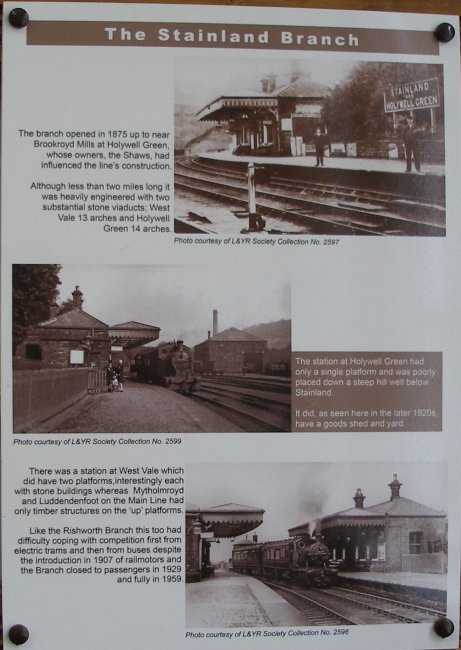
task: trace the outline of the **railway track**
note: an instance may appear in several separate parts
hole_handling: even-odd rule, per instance
[[[267,182],[257,185],[256,199],[259,212],[264,216],[276,219],[280,226],[268,230],[276,234],[282,234],[288,222],[302,223],[305,229],[304,234],[365,235],[400,235],[445,236],[445,209],[443,205],[418,201],[411,197],[376,191],[353,188],[274,176]],[[240,205],[242,216],[248,203],[246,172],[229,169],[222,165],[216,166],[204,163],[194,158],[176,159],[175,170],[175,187],[193,194],[200,194],[236,207],[234,213],[238,216]],[[207,225],[203,222],[202,226],[206,231]]]
[[[406,623],[411,624],[426,622],[432,622],[440,616],[444,616],[445,612],[431,609],[375,595],[372,595],[355,590],[345,589],[338,587],[322,590],[303,589],[298,587],[286,587],[276,583],[268,582],[264,580],[265,584],[278,591],[286,599],[298,609],[308,614],[311,607],[315,613],[316,606],[322,612],[327,611],[327,619],[331,614],[340,617],[350,625]],[[320,617],[321,622],[311,624],[326,625],[335,625],[339,623],[328,623]]]
[[[291,430],[291,393],[290,385],[285,381],[271,380],[266,378],[256,379],[251,379],[232,377],[221,377],[217,378],[205,378],[201,380],[198,390],[192,394],[192,399],[203,402],[249,432],[285,432]]]

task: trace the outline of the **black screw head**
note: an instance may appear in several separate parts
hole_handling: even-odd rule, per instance
[[[435,621],[434,626],[434,630],[440,637],[445,638],[450,636],[454,631],[454,624],[452,620],[445,617],[440,617]]]
[[[455,28],[449,23],[444,22],[438,25],[434,33],[437,39],[441,42],[445,43],[449,42],[454,38],[455,34]]]
[[[9,14],[9,21],[12,26],[16,28],[23,28],[28,24],[29,20],[29,15],[25,9],[19,8],[14,8]]]
[[[16,645],[22,645],[28,640],[29,636],[29,631],[25,626],[20,624],[16,624],[9,629],[8,635],[10,640]]]

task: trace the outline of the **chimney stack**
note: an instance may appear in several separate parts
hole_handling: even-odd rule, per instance
[[[363,505],[365,497],[362,492],[360,488],[358,488],[354,497],[355,505],[356,509],[357,508],[363,509]]]
[[[212,331],[208,330],[208,341],[211,337],[211,332]]]
[[[398,481],[397,476],[397,474],[392,475],[394,476],[393,481],[389,484],[388,485],[391,489],[391,501],[400,497],[400,487],[403,485]]]
[[[72,293],[73,301],[73,308],[76,309],[82,309],[83,301],[83,294],[80,290],[78,285]]]
[[[257,543],[258,539],[258,538],[257,534],[254,534],[253,537],[253,542]]]
[[[215,308],[213,311],[213,337],[217,335],[218,333],[218,312]]]
[[[261,89],[263,93],[265,93],[269,92],[269,78],[266,76],[264,76],[261,80]]]
[[[268,77],[268,91],[269,93],[273,93],[275,91],[276,87],[276,80],[277,78],[275,74],[269,74]]]

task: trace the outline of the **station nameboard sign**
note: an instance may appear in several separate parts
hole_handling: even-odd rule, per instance
[[[438,78],[432,78],[424,80],[408,82],[392,86],[383,93],[384,101],[384,109],[386,113],[405,111],[410,111],[428,108],[432,108],[440,106],[440,96]]]

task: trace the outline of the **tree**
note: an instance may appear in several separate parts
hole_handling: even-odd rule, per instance
[[[30,328],[47,319],[50,314],[50,308],[57,298],[58,292],[58,287],[61,283],[59,277],[60,265],[28,265],[18,264],[13,266],[13,293],[12,297],[13,341],[13,355],[17,346],[25,337]]]
[[[327,126],[332,139],[337,139],[345,142],[350,141],[385,138],[393,135],[392,114],[385,114],[383,106],[383,92],[394,85],[433,78],[439,78],[439,92],[443,93],[443,70],[441,65],[369,62],[358,64],[344,80],[334,88],[324,104],[322,115],[322,120]],[[443,105],[440,112],[443,116]]]
[[[68,312],[74,309],[74,301],[73,297],[68,297],[68,298],[61,302],[58,307],[57,314],[58,315],[60,315]],[[82,303],[84,302],[82,298]]]

